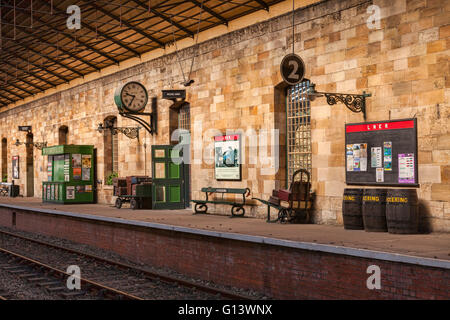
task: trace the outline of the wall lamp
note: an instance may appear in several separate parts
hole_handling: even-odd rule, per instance
[[[97,131],[101,133],[105,130],[110,130],[110,131],[112,135],[116,135],[120,132],[124,134],[126,136],[131,139],[139,139],[139,131],[142,127],[114,127],[114,126],[113,122],[106,120],[105,123],[105,127],[101,122],[98,126]]]
[[[38,149],[41,150],[45,147],[47,147],[47,142],[20,142],[19,139],[16,139],[16,142],[13,144],[17,146],[24,145],[29,146],[33,146]]]
[[[334,105],[338,102],[342,103],[349,109],[353,112],[357,113],[362,112],[363,114],[364,120],[366,120],[366,97],[370,97],[372,95],[363,91],[363,94],[345,94],[339,93],[317,92],[315,89],[315,84],[311,84],[309,89],[307,93],[308,99],[313,102],[316,98],[325,96],[329,105]]]

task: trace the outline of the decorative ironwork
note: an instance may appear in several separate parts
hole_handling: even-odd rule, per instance
[[[357,113],[362,112],[363,114],[364,120],[366,120],[366,104],[365,98],[371,96],[371,94],[364,91],[363,90],[363,94],[347,94],[339,93],[317,92],[315,89],[315,84],[312,83],[310,93],[309,91],[308,96],[312,102],[316,97],[325,96],[329,105],[334,105],[340,102],[344,104],[347,108],[353,112]]]
[[[131,139],[134,139],[139,138],[139,131],[142,127],[114,127],[112,123],[109,121],[105,121],[105,125],[104,127],[102,123],[100,123],[97,129],[100,133],[104,131],[105,130],[110,130],[110,131],[112,135],[116,135],[120,132],[124,134],[126,136]]]
[[[119,113],[122,116],[133,120],[139,123],[140,124],[152,135],[157,132],[157,98],[153,96],[152,101],[152,112],[132,112],[118,107]],[[147,122],[143,119],[137,116],[148,116],[150,117],[150,121],[149,123]]]
[[[41,150],[45,147],[47,147],[47,142],[20,142],[19,139],[16,139],[16,142],[14,144],[17,146],[23,145],[28,146],[33,146],[38,149]]]

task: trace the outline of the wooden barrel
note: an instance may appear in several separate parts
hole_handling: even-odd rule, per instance
[[[356,230],[363,230],[364,228],[361,208],[363,189],[352,189],[346,188],[348,189],[344,189],[343,203],[342,208],[344,227],[345,229]]]
[[[387,194],[387,202],[386,209],[387,225],[389,233],[400,234],[413,234],[418,233],[419,221],[419,211],[418,198],[416,189],[390,189]]]
[[[363,194],[362,209],[364,226],[366,231],[373,232],[386,232],[388,231],[386,219],[386,199],[387,189],[365,189]]]

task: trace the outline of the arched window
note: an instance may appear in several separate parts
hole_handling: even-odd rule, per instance
[[[190,104],[186,103],[182,105],[182,106],[178,111],[178,129],[184,129],[190,131]]]
[[[26,189],[27,191],[26,196],[29,197],[33,197],[34,195],[34,154],[33,139],[33,135],[32,133],[28,133],[26,137],[26,143],[27,141],[26,150],[26,176],[27,180]]]
[[[58,137],[59,145],[67,145],[68,143],[68,127],[64,125],[59,127]]]
[[[7,139],[3,137],[2,142],[2,180],[3,182],[7,182],[7,173],[8,175],[7,167],[8,160],[7,162]]]
[[[103,126],[107,129],[104,130],[104,170],[105,180],[112,172],[118,173],[118,134],[113,134],[113,130],[109,129],[117,126],[117,117],[113,116],[108,116],[110,117],[105,118]]]
[[[310,100],[308,99],[307,92],[310,87],[310,81],[305,79],[304,81],[296,85],[287,88],[286,99],[286,106],[287,128],[286,132],[287,136],[287,142],[286,146],[287,152],[287,177],[288,185],[290,185],[293,173],[299,169],[307,169],[311,176],[312,170],[312,157],[311,134],[311,111]]]

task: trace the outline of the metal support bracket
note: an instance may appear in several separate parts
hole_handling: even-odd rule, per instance
[[[308,96],[312,102],[316,97],[325,96],[329,105],[334,105],[340,102],[344,104],[347,108],[353,112],[358,113],[363,113],[364,120],[366,120],[366,97],[371,97],[371,93],[366,93],[364,90],[362,94],[348,94],[340,93],[318,92],[315,89],[315,84],[312,84],[311,87],[310,92],[308,92]]]
[[[128,118],[137,122],[140,124],[151,134],[157,133],[157,98],[153,96],[152,101],[152,111],[151,113],[139,112],[124,112],[124,110],[119,110],[119,114],[124,117]],[[151,121],[147,122],[143,119],[138,116],[149,116],[150,120]],[[127,133],[122,132],[125,134]]]

